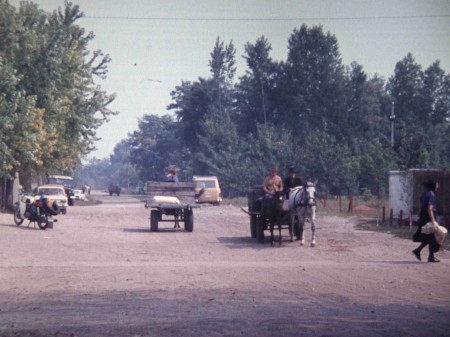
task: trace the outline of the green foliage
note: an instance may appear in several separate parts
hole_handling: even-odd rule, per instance
[[[226,195],[234,195],[244,192],[249,186],[248,167],[250,163],[247,153],[245,140],[238,136],[236,125],[227,113],[205,123],[205,135],[200,137],[200,143],[201,151],[195,153],[197,168],[202,169],[202,173],[219,176]]]
[[[182,85],[177,87],[171,94],[174,103],[167,108],[170,110],[174,110],[180,127],[180,135],[182,139],[189,147],[193,152],[197,149],[199,138],[199,136],[204,135],[203,128],[205,121],[213,116],[212,108],[214,103],[214,85],[212,80],[207,80],[200,78],[198,82],[182,82]]]
[[[108,185],[112,181],[111,178],[114,173],[114,167],[111,163],[109,159],[100,159],[95,158],[91,159],[81,167],[78,168],[75,173],[75,179],[78,183],[78,185],[83,184],[89,185],[93,189],[101,189],[105,190]]]
[[[84,185],[88,185],[95,189],[106,190],[109,184],[113,182],[119,184],[122,188],[126,188],[138,186],[141,182],[138,176],[138,172],[134,166],[129,162],[130,152],[130,147],[128,141],[123,140],[115,146],[113,154],[107,159],[98,160],[94,158],[90,160],[85,164],[77,169],[75,173],[75,178],[79,186]]]
[[[266,38],[262,35],[254,44],[246,43],[244,58],[249,69],[237,85],[236,95],[240,125],[240,132],[244,133],[249,132],[255,133],[257,124],[262,124],[267,125],[275,115],[272,109],[274,105],[271,99],[276,86],[276,65],[269,56],[272,47]]]
[[[184,175],[190,173],[190,164],[185,158],[189,156],[190,151],[183,139],[179,137],[179,124],[173,121],[171,116],[167,115],[160,117],[153,115],[145,115],[139,122],[139,129],[131,134],[128,141],[130,148],[130,161],[136,168],[139,172],[140,177],[142,181],[153,180],[162,180],[169,166],[175,165],[184,169],[180,175],[180,179],[184,179]]]
[[[66,1],[64,7],[47,14],[39,9],[37,5],[29,2],[22,2],[18,11],[4,0],[0,0],[0,74],[3,85],[0,93],[2,102],[0,117],[13,132],[2,132],[1,162],[5,163],[2,168],[2,173],[19,171],[25,176],[61,173],[71,173],[80,162],[80,158],[91,151],[96,140],[96,130],[111,116],[115,114],[108,107],[115,95],[108,95],[94,82],[94,78],[105,79],[107,72],[107,66],[110,61],[109,56],[97,50],[91,56],[88,46],[94,35],[86,32],[75,22],[84,15],[76,5]]]
[[[341,62],[341,58],[336,37],[329,33],[325,34],[321,26],[316,26],[309,28],[303,24],[300,29],[295,29],[289,38],[288,45],[288,55],[285,67],[284,91],[285,111],[282,117],[286,128],[298,128],[302,130],[314,130],[326,127],[335,135],[339,137],[340,125],[347,120],[342,121],[345,105],[345,95],[344,68]]]
[[[303,160],[306,174],[313,180],[314,178],[318,180],[323,187],[325,191],[332,190],[340,194],[345,193],[353,193],[357,188],[357,179],[359,171],[359,165],[358,158],[352,152],[347,144],[338,142],[334,136],[329,134],[326,129],[322,131],[313,131],[305,138],[305,154]]]
[[[397,118],[395,122],[396,135],[394,148],[398,159],[398,165],[402,168],[415,168],[447,167],[450,156],[448,149],[448,134],[450,111],[450,99],[448,94],[450,90],[450,77],[439,66],[438,60],[423,72],[421,66],[416,63],[412,55],[408,54],[404,59],[397,63],[394,74],[390,79],[386,88],[395,101],[395,114]]]
[[[173,103],[169,108],[174,111],[178,121],[173,122],[174,133],[163,142],[156,142],[153,131],[143,124],[131,138],[136,151],[131,159],[141,173],[141,179],[157,179],[168,163],[183,163],[186,173],[218,175],[225,195],[245,194],[249,187],[261,184],[270,166],[277,165],[283,177],[291,166],[295,166],[304,180],[318,180],[321,192],[341,194],[375,194],[382,197],[387,184],[387,171],[402,168],[425,167],[450,167],[449,96],[449,77],[436,62],[423,72],[410,54],[397,64],[395,73],[386,86],[384,80],[376,76],[369,78],[361,65],[354,62],[348,67],[343,66],[336,37],[323,31],[321,26],[308,27],[304,25],[299,29],[295,29],[289,38],[287,62],[274,63],[270,57],[271,46],[266,38],[260,37],[254,44],[246,43],[244,58],[249,69],[232,88],[231,83],[234,74],[234,46],[226,46],[217,38],[210,62],[212,77],[194,82],[184,82],[172,92]],[[393,99],[395,103],[395,147],[391,148],[389,116]],[[154,116],[146,116],[156,129],[166,133],[168,129]],[[171,148],[166,142],[178,145]]]
[[[34,166],[39,164],[39,158],[36,143],[39,139],[41,116],[40,111],[34,109],[34,97],[26,97],[24,91],[16,91],[16,85],[20,79],[9,63],[5,63],[4,59],[0,55],[0,157],[0,176],[8,176],[13,170],[21,165],[26,166]]]
[[[358,180],[360,187],[371,191],[371,194],[376,194],[379,198],[383,197],[382,192],[387,184],[387,172],[396,169],[395,162],[395,152],[389,147],[385,147],[376,139],[366,143],[360,144],[360,148],[358,149],[360,164],[360,170]]]

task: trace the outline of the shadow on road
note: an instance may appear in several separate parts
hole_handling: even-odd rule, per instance
[[[33,230],[35,229],[40,230],[40,229],[37,225],[37,224],[32,225],[34,224],[23,223],[22,225],[18,226],[14,224],[8,224],[0,223],[0,226],[9,227],[14,227],[23,230]]]
[[[160,292],[140,291],[121,291],[90,293],[52,293],[50,298],[43,295],[19,300],[0,299],[0,306],[2,310],[0,317],[0,336],[164,336],[168,337],[179,336],[191,337],[216,336],[257,336],[261,337],[278,336],[383,336],[387,337],[406,336],[448,336],[450,308],[441,305],[420,305],[420,319],[414,319],[418,314],[417,302],[400,304],[370,304],[342,296],[318,293],[315,297],[310,297],[300,289],[270,297],[267,293],[258,292],[238,291],[230,297],[229,290],[214,289],[214,294],[210,291],[197,291],[194,296],[179,291],[174,297],[162,296]]]
[[[151,232],[150,229],[151,228],[125,228],[124,227],[123,232],[134,233],[140,233],[138,232],[146,233],[156,233],[154,234],[161,233],[170,233],[181,232],[190,233],[188,232],[182,228],[159,228],[157,232]]]
[[[247,237],[218,237],[217,240],[228,247],[234,249],[245,249],[250,248],[258,250],[263,249],[267,247],[267,243],[270,246],[268,239],[266,243],[262,244],[258,243],[256,240],[246,236]],[[276,246],[278,247],[278,243]]]
[[[147,233],[151,231],[150,230],[149,228],[125,228],[124,227],[123,232],[134,233],[138,233],[140,232],[145,233],[143,232]]]
[[[393,264],[406,265],[411,264],[413,265],[423,263],[423,261],[412,260],[410,261],[400,260],[402,261],[366,261],[370,263],[381,264],[379,263],[386,264]]]

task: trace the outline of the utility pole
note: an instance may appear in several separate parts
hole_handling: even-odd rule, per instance
[[[391,116],[390,114],[389,119],[391,122],[391,146],[394,147],[394,122],[396,117],[394,113],[394,102],[392,102],[391,111]]]

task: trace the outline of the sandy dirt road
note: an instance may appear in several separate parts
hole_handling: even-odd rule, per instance
[[[50,229],[44,231],[23,225],[14,226],[12,214],[0,214],[0,336],[283,336],[450,336],[450,252],[437,253],[442,262],[434,264],[416,261],[410,252],[417,244],[387,234],[354,230],[354,219],[317,215],[317,246],[313,248],[289,242],[285,231],[282,245],[259,244],[249,236],[249,218],[237,207],[226,205],[194,209],[194,233],[173,229],[171,223],[160,224],[160,232],[149,232],[149,213],[139,201],[125,194],[119,197],[98,193],[94,197],[103,201],[101,205],[88,207],[74,206]]]

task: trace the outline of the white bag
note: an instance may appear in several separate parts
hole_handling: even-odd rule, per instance
[[[440,226],[437,222],[429,222],[421,228],[421,233],[424,234],[434,234],[437,242],[440,245],[442,245],[446,235],[447,235],[448,231],[444,226]]]
[[[435,227],[433,223],[431,221],[422,226],[421,231],[422,234],[433,234],[435,231]]]
[[[436,224],[434,233],[436,240],[439,245],[442,245],[446,236],[448,232],[447,228],[446,228],[443,226],[438,225],[440,224]]]
[[[155,203],[160,204],[180,204],[180,200],[176,197],[170,196],[154,196],[153,199]]]

